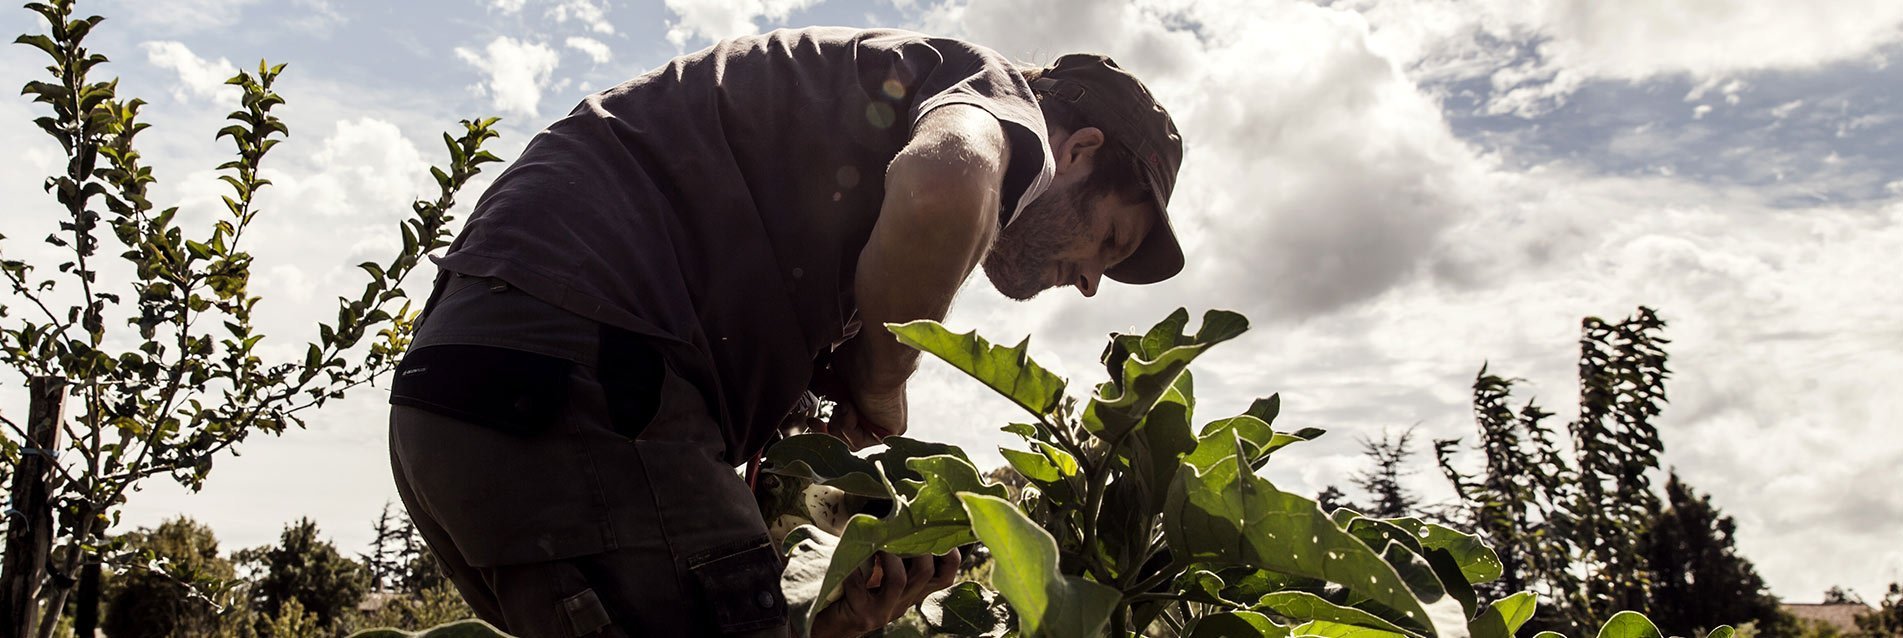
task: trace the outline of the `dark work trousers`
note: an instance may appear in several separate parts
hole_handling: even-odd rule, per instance
[[[527,638],[613,636],[787,635],[778,553],[769,545],[761,515],[743,479],[724,460],[724,440],[700,393],[643,347],[603,346],[618,334],[544,304],[494,279],[447,277],[393,386],[390,438],[392,466],[400,497],[430,549],[478,615],[507,632]]]

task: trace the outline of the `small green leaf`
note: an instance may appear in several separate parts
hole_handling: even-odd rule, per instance
[[[1011,617],[1007,603],[994,592],[986,589],[975,582],[967,581],[928,596],[919,606],[919,611],[932,635],[980,638],[995,638],[1003,636],[1010,628]]]
[[[1199,619],[1191,628],[1187,635],[1191,638],[1283,638],[1291,635],[1289,628],[1275,624],[1266,616],[1260,613],[1249,611],[1235,611],[1210,614]]]
[[[1005,448],[1000,448],[1000,452],[1010,466],[1026,478],[1038,483],[1053,483],[1058,481],[1063,477],[1057,467],[1044,455]]]
[[[1597,634],[1597,638],[1664,638],[1658,628],[1647,618],[1642,614],[1631,611],[1621,611],[1616,614],[1603,625]]]

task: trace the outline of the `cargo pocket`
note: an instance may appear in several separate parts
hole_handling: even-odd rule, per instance
[[[781,564],[778,555],[765,536],[744,542],[719,548],[690,557],[687,562],[714,616],[715,624],[724,635],[756,631],[782,625],[786,620],[786,603],[780,589]]]
[[[563,599],[560,604],[562,616],[567,622],[571,637],[584,637],[602,635],[603,630],[611,627],[612,622],[608,613],[595,591],[591,588]]]

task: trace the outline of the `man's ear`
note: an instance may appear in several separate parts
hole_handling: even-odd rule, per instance
[[[1080,171],[1079,177],[1090,172],[1095,152],[1104,145],[1105,137],[1101,130],[1094,127],[1083,127],[1054,142],[1053,147],[1053,156],[1056,162],[1054,167],[1056,175],[1064,175],[1069,172]]]

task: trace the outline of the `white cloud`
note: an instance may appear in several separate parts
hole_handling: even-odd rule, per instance
[[[1491,75],[1498,94],[1489,112],[1533,115],[1553,109],[1586,80],[1639,81],[1680,74],[1703,80],[1756,71],[1803,69],[1875,56],[1883,47],[1903,41],[1903,4],[1885,0],[1851,0],[1830,4],[1695,0],[1683,2],[1653,2],[1649,0],[1361,0],[1343,5],[1367,15],[1379,48],[1409,66],[1424,69],[1428,76],[1483,77]]]
[[[773,21],[785,20],[793,11],[817,4],[823,0],[666,0],[665,5],[676,17],[668,26],[667,39],[678,47],[696,38],[715,40],[758,33],[760,28],[756,21],[762,19]]]
[[[129,23],[138,25],[142,31],[148,29],[167,34],[189,34],[222,29],[237,23],[247,5],[256,4],[258,0],[169,0],[165,2],[152,2],[144,0],[120,0],[110,4],[117,5],[103,11],[108,16],[126,15]]]
[[[612,60],[612,52],[608,45],[598,40],[579,36],[570,36],[565,41],[566,46],[586,54],[595,64],[603,64]]]
[[[1103,51],[1144,79],[1175,117],[1189,147],[1182,177],[1172,201],[1178,232],[1189,249],[1230,256],[1219,262],[1191,264],[1191,278],[1208,282],[1236,277],[1277,283],[1254,293],[1256,306],[1278,316],[1305,316],[1369,297],[1415,271],[1445,225],[1466,206],[1462,186],[1473,181],[1483,166],[1441,121],[1439,104],[1420,93],[1395,64],[1368,47],[1365,23],[1356,14],[1293,2],[1203,2],[1184,8],[1174,22],[1201,24],[1202,34],[1169,28],[1168,7],[1147,2],[1108,4],[1087,0],[1041,3],[1031,9],[1001,0],[976,0],[935,9],[926,19],[927,31],[956,29],[1004,53],[1041,61],[1072,51]]]
[[[282,195],[305,206],[311,213],[327,216],[354,216],[375,214],[378,209],[403,210],[398,204],[414,200],[432,186],[427,182],[429,163],[394,123],[369,117],[338,121],[335,129],[310,157],[311,170],[279,181]]]
[[[1776,119],[1784,119],[1803,106],[1805,100],[1797,99],[1778,105],[1770,110],[1772,117]]]
[[[238,94],[239,89],[224,83],[238,73],[237,68],[226,59],[221,57],[214,61],[198,57],[185,44],[174,41],[154,41],[142,43],[141,48],[147,53],[147,62],[156,67],[174,72],[177,76],[177,83],[171,89],[173,96],[181,102],[196,98],[213,101],[224,100]]]
[[[1436,95],[1421,85],[1456,77],[1490,79],[1498,92],[1489,109],[1537,117],[1593,82],[1693,73],[1699,99],[1738,105],[1754,83],[1738,77],[1752,68],[1804,68],[1869,53],[1887,33],[1879,29],[1853,47],[1779,45],[1733,59],[1697,55],[1698,35],[1714,29],[1750,27],[1761,38],[1789,27],[1758,16],[1766,11],[1798,12],[1795,23],[1864,21],[1789,4],[1731,9],[1699,2],[1686,9],[1613,2],[1636,16],[1560,2],[1365,2],[1350,8],[1275,1],[1059,0],[1028,5],[1000,0],[957,0],[917,9],[922,31],[951,33],[1038,62],[1072,50],[1104,51],[1145,79],[1175,116],[1190,149],[1171,209],[1191,262],[1178,280],[1146,288],[1113,286],[1087,302],[1065,295],[1014,305],[981,288],[968,292],[949,320],[1007,341],[1034,333],[1033,355],[1090,382],[1101,375],[1089,364],[1106,331],[1140,329],[1177,305],[1236,308],[1256,319],[1257,331],[1207,356],[1197,379],[1204,419],[1239,412],[1255,396],[1282,391],[1288,427],[1323,426],[1336,431],[1270,470],[1290,489],[1314,491],[1359,467],[1354,437],[1420,421],[1424,437],[1473,436],[1467,389],[1480,364],[1533,381],[1523,392],[1566,416],[1578,322],[1584,315],[1622,316],[1641,303],[1658,307],[1672,323],[1673,402],[1660,424],[1669,444],[1665,459],[1739,521],[1742,547],[1782,595],[1804,600],[1835,581],[1867,589],[1903,565],[1903,555],[1882,532],[1903,520],[1903,498],[1875,488],[1903,457],[1903,441],[1882,417],[1900,407],[1881,383],[1903,374],[1892,317],[1903,311],[1903,295],[1878,276],[1903,248],[1903,203],[1788,209],[1781,202],[1818,184],[1781,184],[1760,189],[1706,184],[1667,165],[1643,165],[1651,177],[1618,177],[1563,162],[1518,167],[1453,135]],[[1008,405],[969,403],[972,382],[927,365],[912,392],[919,434],[985,450],[1006,440],[990,431],[1014,416]],[[1636,122],[1587,149],[1633,159],[1722,130]],[[1715,10],[1717,25],[1697,26],[1648,13]],[[1580,61],[1581,51],[1631,45],[1607,61]],[[1431,466],[1424,466],[1416,487],[1446,494]],[[1679,42],[1606,38],[1620,27]],[[1545,26],[1564,8],[1576,8],[1582,24]],[[1782,550],[1819,543],[1831,546],[1830,558]],[[1471,41],[1483,32],[1512,37],[1501,47]],[[1714,46],[1736,48],[1751,42],[1725,33]]]
[[[306,14],[291,20],[291,24],[300,29],[327,34],[337,27],[347,23],[349,19],[333,5],[331,0],[294,0],[294,4],[307,10]]]
[[[558,23],[565,23],[571,21],[579,21],[596,33],[615,34],[615,28],[607,18],[605,5],[595,0],[559,0],[557,4],[549,9],[548,16]]]
[[[493,106],[500,111],[533,117],[537,114],[542,89],[548,86],[559,61],[557,53],[545,44],[521,41],[505,36],[498,36],[487,44],[481,52],[458,46],[454,51],[459,58],[484,72],[488,77],[478,88],[479,92],[488,96]]]
[[[527,0],[491,0],[490,5],[493,8],[506,14],[512,14],[520,12],[525,5]]]

